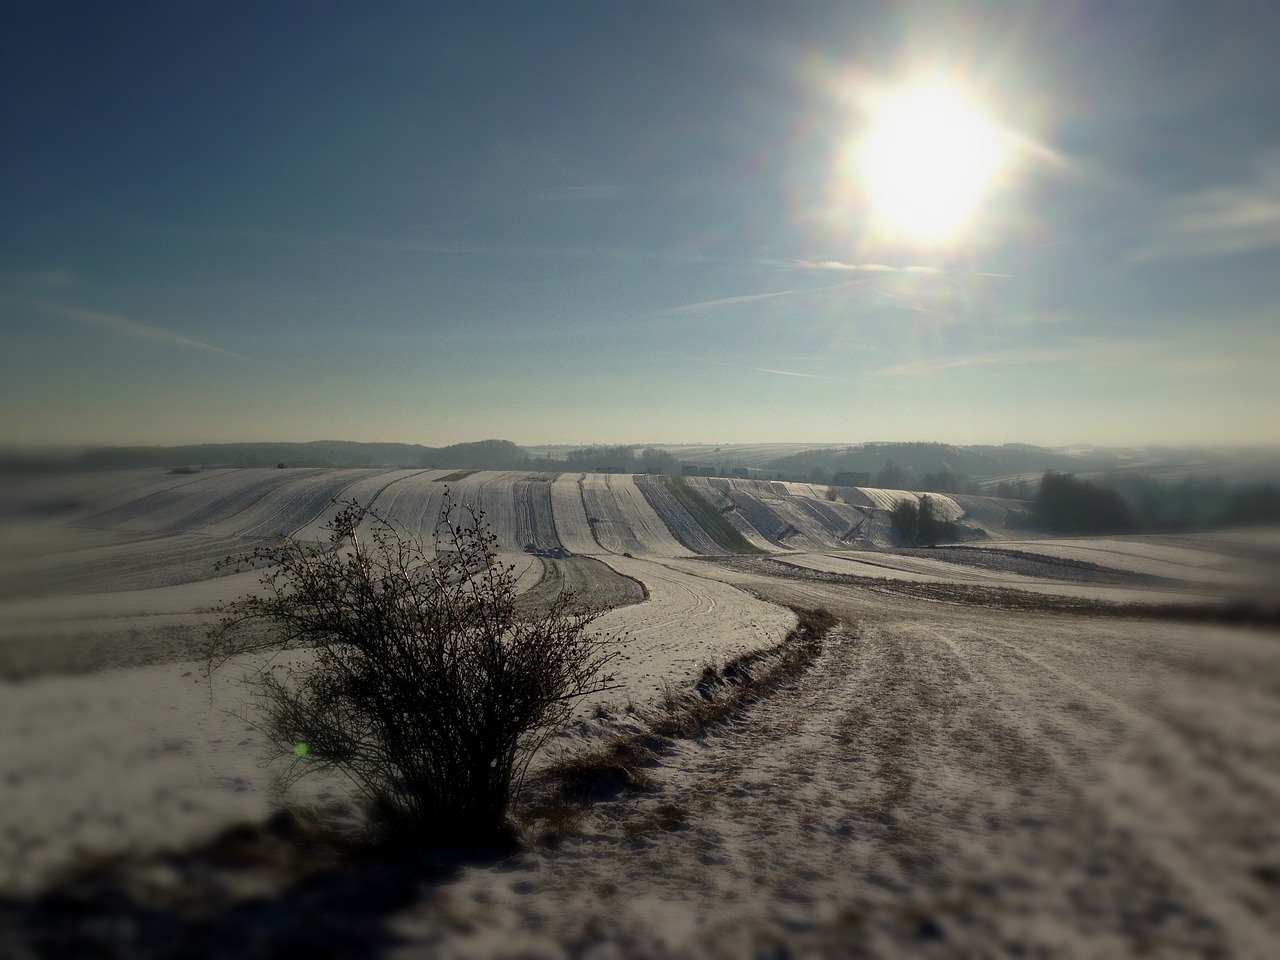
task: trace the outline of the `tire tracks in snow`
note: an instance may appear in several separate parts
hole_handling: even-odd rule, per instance
[[[1280,859],[1280,837],[1268,812],[1280,808],[1280,794],[1274,780],[1207,748],[1195,727],[1158,716],[1108,692],[1101,683],[1088,681],[1089,667],[1077,661],[1070,673],[1009,639],[989,634],[973,645],[948,636],[941,638],[963,663],[973,662],[969,648],[997,648],[1007,662],[1000,685],[985,683],[987,694],[1005,703],[1001,713],[1060,769],[1069,772],[1071,783],[1103,835],[1117,835],[1131,859],[1143,861],[1160,871],[1185,902],[1193,903],[1219,928],[1229,956],[1266,957],[1280,936],[1274,912],[1278,901],[1271,895],[1271,919],[1267,921],[1268,901],[1251,870]]]
[[[805,674],[698,739],[676,742],[650,772],[659,789],[598,804],[561,846],[444,895],[452,909],[513,933],[536,931],[572,953],[602,929],[624,955],[716,956],[757,954],[775,945],[799,955],[933,956],[1017,955],[1071,957],[1127,955],[1264,957],[1274,938],[1265,902],[1249,906],[1205,864],[1203,847],[1180,850],[1178,838],[1145,821],[1151,811],[1140,803],[1122,814],[1107,783],[1108,765],[1139,722],[1118,705],[1009,650],[1007,636],[992,639],[976,618],[948,628],[945,620],[906,615],[833,635]],[[1159,795],[1139,781],[1139,798]]]

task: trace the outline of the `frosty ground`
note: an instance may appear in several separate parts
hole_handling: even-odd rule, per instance
[[[270,955],[291,947],[392,956],[729,956],[772,955],[1272,956],[1280,926],[1280,654],[1274,618],[1280,538],[1262,530],[1170,538],[1056,541],[1033,538],[1007,520],[1008,503],[956,498],[949,511],[983,537],[936,551],[893,550],[884,512],[902,492],[700,481],[694,488],[761,553],[736,554],[650,478],[478,473],[448,479],[464,495],[483,503],[530,592],[566,582],[618,606],[602,626],[631,631],[619,669],[624,688],[589,706],[557,750],[584,750],[640,729],[708,665],[781,642],[800,608],[826,607],[842,620],[804,671],[697,736],[660,738],[639,790],[620,785],[568,810],[561,823],[525,822],[523,850],[447,864],[345,862],[302,879],[268,857],[227,866],[201,897],[182,887],[181,856],[239,821],[262,822],[274,804],[258,735],[224,708],[239,705],[233,677],[200,684],[199,641],[213,605],[252,587],[251,580],[210,577],[210,558],[260,538],[313,530],[332,496],[356,496],[420,526],[438,507],[443,471],[222,471],[196,476],[112,474],[15,491],[1,566],[9,587],[0,605],[3,810],[0,815],[0,878],[10,949],[33,949],[107,908],[49,895],[67,873],[118,854],[151,879],[117,904],[116,943],[167,956],[198,945],[211,955]],[[286,801],[340,810],[343,785],[320,780]]]

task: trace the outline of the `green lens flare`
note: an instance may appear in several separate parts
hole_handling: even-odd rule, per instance
[[[307,744],[303,742],[300,742],[294,745],[293,751],[294,755],[299,758],[304,757],[308,754],[309,749]]]

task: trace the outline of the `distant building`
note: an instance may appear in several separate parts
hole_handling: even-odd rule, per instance
[[[748,479],[748,469],[745,467],[732,467],[728,472],[728,477],[735,478]]]

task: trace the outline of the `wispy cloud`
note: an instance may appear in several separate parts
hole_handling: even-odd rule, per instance
[[[204,351],[242,360],[249,359],[239,354],[200,340],[192,339],[162,328],[133,321],[126,318],[47,301],[32,300],[0,295],[1,300],[38,310],[44,313],[77,323],[109,330],[127,337],[158,342],[184,348]]]
[[[252,229],[248,228],[226,229],[165,228],[160,232],[183,236],[233,238],[310,246],[320,245],[405,253],[452,255],[480,258],[511,258],[656,262],[663,263],[696,264],[740,263],[736,260],[679,252],[668,252],[612,247],[600,244],[576,246],[504,245],[446,238],[410,239],[325,233]]]
[[[1018,367],[1034,365],[1071,363],[1075,369],[1113,376],[1118,368],[1130,376],[1149,374],[1172,376],[1222,374],[1253,375],[1264,370],[1269,371],[1280,344],[1280,332],[1261,332],[1247,328],[1210,331],[1197,328],[1151,335],[1120,338],[1096,335],[1073,335],[1048,346],[919,359],[890,366],[879,371],[880,375],[893,377],[938,375],[949,371],[979,367]]]
[[[829,380],[832,378],[821,375],[803,372],[735,364],[711,360],[706,363],[711,365],[762,373],[808,379]]]
[[[1243,183],[1214,186],[1167,201],[1144,240],[1129,256],[1130,262],[1151,262],[1210,258],[1249,252],[1280,246],[1280,150],[1274,150],[1256,159],[1251,179]]]
[[[793,265],[802,269],[818,271],[833,271],[890,274],[911,274],[933,276],[957,276],[1008,279],[1014,275],[1008,273],[962,269],[958,270],[926,265],[917,265],[897,266],[873,262],[852,263],[835,260],[816,261],[800,259],[793,261]]]
[[[615,199],[620,193],[618,186],[604,185],[593,186],[561,186],[532,194],[535,199],[554,201],[604,200]]]
[[[835,260],[816,261],[800,259],[793,262],[797,266],[806,270],[872,273],[912,273],[935,274],[944,272],[939,268],[930,266],[911,265],[903,267],[871,262],[867,263],[851,263]]]
[[[692,314],[717,309],[722,307],[764,300],[810,294],[863,285],[870,281],[864,279],[846,281],[841,283],[816,287],[790,289],[763,293],[747,294],[702,301],[680,305],[666,309],[661,313],[669,315]]]
[[[1062,348],[998,352],[922,359],[895,365],[879,371],[881,375],[894,377],[909,376],[929,376],[952,370],[986,366],[1019,366],[1060,361],[1079,352],[1079,348]]]

